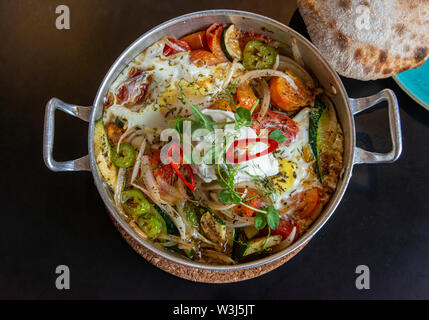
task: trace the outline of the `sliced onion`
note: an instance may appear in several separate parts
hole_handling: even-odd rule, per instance
[[[126,137],[130,135],[135,133],[138,130],[136,126],[134,126],[132,127],[127,129],[121,136],[118,142],[117,149],[117,153],[119,153],[119,149],[122,142]]]
[[[122,214],[126,215],[126,214],[122,208],[121,201],[122,188],[123,188],[125,181],[125,176],[126,170],[125,168],[121,168],[118,170],[117,181],[114,192],[114,200],[115,204],[118,209]]]
[[[236,264],[236,263],[233,259],[226,255],[220,252],[212,250],[202,250],[202,254],[209,258],[217,260],[229,265]]]
[[[297,230],[298,229],[294,226],[291,232],[287,238],[274,247],[273,248],[271,252],[274,253],[274,252],[278,252],[290,246],[294,241],[296,234]]]
[[[231,64],[227,75],[225,80],[222,85],[222,88],[226,88],[229,84],[234,74],[237,64],[237,60],[234,60]]]
[[[277,70],[279,66],[280,60],[280,56],[281,55],[277,54],[275,63],[274,64],[272,68],[272,69]]]
[[[165,240],[173,242],[180,244],[184,246],[188,249],[190,250],[190,249],[194,248],[195,245],[192,243],[179,237],[173,235],[165,234],[160,234],[158,237],[158,239]]]
[[[134,166],[132,173],[131,182],[132,183],[134,182],[136,178],[138,173],[141,168],[140,163],[141,165],[141,157],[143,156],[145,147],[146,147],[146,140],[143,136],[143,140],[140,146],[140,149],[136,160]]]
[[[161,203],[161,199],[158,187],[157,186],[156,182],[151,170],[150,169],[150,165],[148,156],[144,155],[141,158],[142,170],[142,174],[143,180],[148,192],[149,192],[150,198],[155,202]]]
[[[144,239],[147,239],[147,235],[143,232],[135,222],[136,221],[132,221],[129,223],[133,230],[138,234]]]
[[[256,78],[271,77],[281,77],[285,78],[288,82],[294,89],[298,88],[294,81],[290,76],[283,72],[277,70],[269,69],[265,69],[261,70],[256,70],[250,71],[239,77],[238,78],[239,82],[243,82],[251,80]]]
[[[270,96],[270,91],[267,83],[263,78],[260,83],[261,84],[262,96],[262,100],[260,109],[257,121],[261,121],[264,117],[268,110],[270,105],[270,101],[271,97]]]
[[[254,218],[252,217],[244,217],[236,214],[230,210],[222,210],[221,212],[226,216],[228,217],[234,221],[238,221],[242,223],[249,223],[254,224]]]
[[[300,65],[297,62],[290,58],[282,55],[278,55],[280,56],[280,60],[279,69],[283,70],[287,70],[289,71],[295,76],[302,80],[306,86],[312,89],[316,87],[316,84],[314,78]]]
[[[292,36],[291,39],[291,44],[292,52],[294,59],[299,65],[304,66],[304,62],[301,53],[297,44],[296,38]]]

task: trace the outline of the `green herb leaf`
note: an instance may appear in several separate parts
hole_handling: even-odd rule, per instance
[[[254,221],[254,225],[256,229],[261,230],[267,225],[267,221],[266,216],[264,213],[260,213],[260,211],[256,216]]]
[[[270,133],[269,138],[276,140],[279,144],[280,143],[287,140],[287,138],[280,129],[276,129]]]
[[[269,228],[274,229],[278,228],[279,222],[280,217],[278,211],[273,207],[275,206],[269,206],[267,210],[267,215],[266,217]]]
[[[239,204],[241,200],[241,198],[234,192],[229,189],[222,189],[219,194],[219,198],[222,202],[226,203],[230,203]]]
[[[181,96],[186,103],[190,106],[191,106],[191,111],[199,125],[199,127],[204,128],[208,130],[213,132],[214,128],[213,123],[215,123],[212,117],[207,115],[204,115],[201,111],[199,107],[189,102],[184,93],[182,88],[181,87],[180,92]]]
[[[236,110],[236,112],[234,115],[236,121],[235,125],[235,129],[238,130],[242,127],[247,126],[252,126],[252,119],[251,112],[248,110],[242,107],[238,107]]]

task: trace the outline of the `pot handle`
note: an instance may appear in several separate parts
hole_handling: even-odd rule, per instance
[[[89,122],[92,107],[85,107],[68,104],[56,98],[53,98],[47,103],[45,111],[44,128],[43,151],[43,156],[45,164],[49,169],[56,172],[71,171],[90,171],[89,155],[87,155],[75,160],[60,162],[54,161],[52,154],[54,141],[55,123],[55,110],[59,109],[64,112],[88,122]]]
[[[384,101],[388,101],[388,109],[389,123],[392,145],[393,146],[391,151],[387,153],[370,152],[358,147],[355,147],[353,163],[356,164],[366,163],[364,164],[377,163],[392,163],[398,159],[402,151],[402,139],[399,109],[397,99],[393,91],[389,89],[385,89],[374,95],[366,97],[354,99],[352,98],[349,99],[352,113],[355,115],[363,111],[372,107],[380,102]]]

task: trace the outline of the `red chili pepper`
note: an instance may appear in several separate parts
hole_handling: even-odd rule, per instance
[[[278,148],[278,143],[276,140],[269,138],[253,138],[247,139],[235,140],[233,144],[229,147],[226,153],[226,160],[230,163],[238,163],[251,160],[268,154],[274,151]],[[248,147],[250,143],[257,143],[260,142],[265,143],[269,146],[261,152],[254,153],[249,155]],[[235,149],[237,146],[241,149],[246,149],[245,153],[237,157],[236,157],[235,153]]]
[[[176,48],[173,48],[167,45],[164,46],[163,53],[164,56],[168,56],[179,52],[189,51],[192,49],[191,48],[187,42],[179,40],[172,38],[167,39],[172,43],[176,45]]]
[[[182,155],[182,151],[179,146],[175,143],[172,143],[168,151],[168,158],[171,166],[176,173],[179,178],[183,181],[188,188],[192,191],[195,189],[195,182],[194,175],[192,169],[189,164],[184,164],[183,161]],[[190,177],[190,182],[188,182],[180,171],[180,166],[181,164],[186,168]],[[178,151],[180,154],[180,159],[179,163],[175,162],[172,156],[172,154],[174,150]]]

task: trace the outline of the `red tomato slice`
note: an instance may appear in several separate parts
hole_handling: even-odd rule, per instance
[[[257,101],[257,97],[256,97],[252,88],[249,84],[241,84],[241,85],[237,87],[236,93],[234,98],[236,99],[235,103],[240,107],[242,107],[246,109],[251,110],[253,106]],[[255,109],[255,111],[259,111],[259,104]]]
[[[173,38],[168,38],[168,39],[174,46],[175,47],[171,47],[167,45],[164,46],[163,52],[164,56],[167,56],[180,52],[190,51],[191,49],[190,45],[186,42],[185,41],[177,40]]]
[[[149,161],[151,168],[150,168],[153,172],[154,177],[160,177],[166,182],[171,185],[173,185],[176,179],[177,178],[173,169],[170,164],[163,164],[160,159],[160,151],[157,149],[151,149],[149,153]]]
[[[180,38],[181,41],[184,41],[188,43],[191,49],[191,50],[202,49],[208,49],[206,38],[206,31],[200,31]]]
[[[320,201],[320,197],[318,188],[312,188],[294,195],[290,200],[297,203],[295,212],[294,213],[302,218],[306,218],[310,217],[315,210],[319,208]]]
[[[296,220],[291,217],[287,216],[280,219],[278,228],[271,230],[271,235],[281,235],[283,240],[287,239],[293,230],[294,227],[296,227],[296,232],[294,238],[292,242],[293,242],[298,238],[299,232],[298,225],[296,221]],[[268,234],[268,230],[267,227],[262,230],[258,233],[262,236],[266,236]]]
[[[206,36],[207,44],[210,50],[213,54],[219,61],[219,63],[228,61],[228,60],[223,51],[221,45],[221,37],[223,30],[223,28],[221,24],[217,24],[215,23],[210,26],[206,31]]]
[[[299,127],[297,125],[295,121],[290,118],[285,114],[268,110],[264,118],[259,122],[256,120],[259,114],[255,113],[253,115],[253,123],[256,123],[252,128],[255,130],[258,137],[262,129],[266,129],[266,130],[261,137],[265,137],[269,135],[273,131],[277,129],[281,130],[282,132],[288,139],[280,143],[280,145],[287,145],[291,143],[296,136],[299,131]]]
[[[215,64],[219,63],[219,61],[214,54],[209,51],[201,49],[196,49],[198,50],[192,50],[190,53],[190,59],[191,63],[192,63],[198,66],[198,67],[206,65],[207,66],[215,65]]]
[[[246,195],[245,198],[250,200],[243,202],[246,204],[254,208],[259,209],[261,208],[263,202],[261,198],[256,191],[249,190]],[[251,217],[257,212],[247,207],[240,204],[236,205],[233,210],[238,214],[242,216],[243,216]],[[238,192],[244,192],[244,189],[237,189]]]
[[[298,228],[298,224],[296,222],[293,218],[283,218],[279,220],[279,225],[277,229],[271,231],[272,236],[273,235],[280,235],[282,236],[282,240],[284,240],[289,237],[289,236],[293,230],[294,227],[296,227],[296,232],[294,238],[292,242],[294,242],[298,237],[299,232]]]

